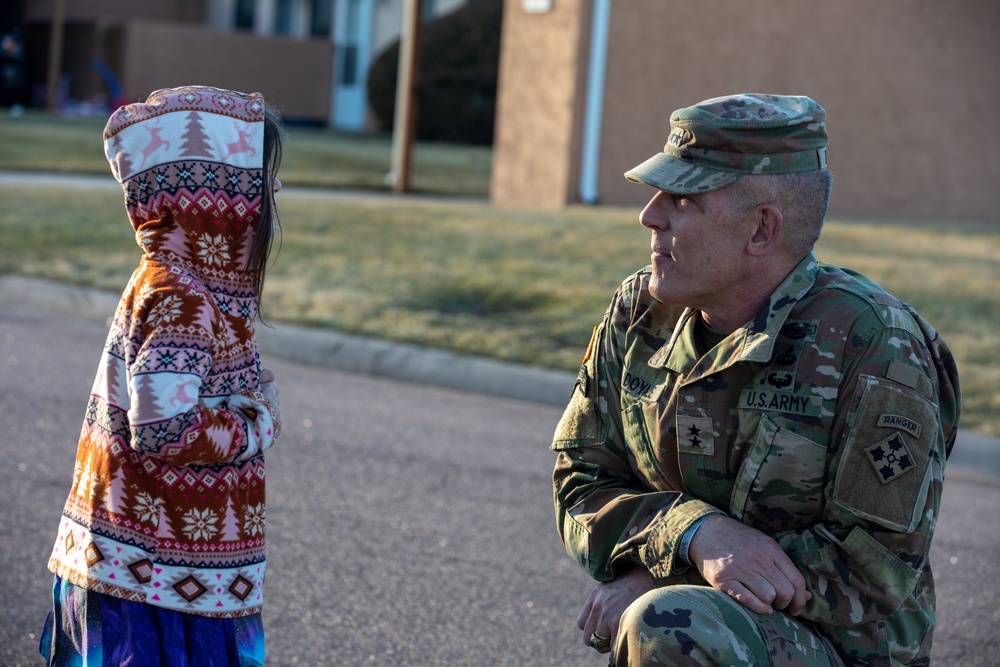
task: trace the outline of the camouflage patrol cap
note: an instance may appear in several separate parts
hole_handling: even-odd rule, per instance
[[[712,190],[730,184],[745,174],[778,174],[806,172],[826,169],[826,111],[809,97],[749,93],[715,98],[672,112],[670,119],[671,130],[663,151],[625,173],[626,178],[671,193],[688,194]]]

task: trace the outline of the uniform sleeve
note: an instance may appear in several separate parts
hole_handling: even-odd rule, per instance
[[[895,614],[895,627],[908,626],[913,636],[924,636],[918,629],[926,622],[920,609],[907,609],[913,596],[933,595],[933,591],[923,591],[920,581],[928,564],[930,544],[940,508],[945,460],[955,440],[961,396],[953,359],[936,332],[920,320],[919,327],[880,327],[870,336],[858,331],[852,338],[858,345],[858,356],[846,367],[834,422],[835,447],[830,455],[823,523],[801,531],[781,533],[774,536],[805,577],[807,588],[814,594],[800,617],[844,632],[868,623],[868,632]]]
[[[147,296],[141,327],[141,344],[126,368],[129,400],[128,419],[132,447],[175,466],[214,465],[249,460],[260,456],[275,442],[281,423],[273,416],[270,404],[257,387],[246,387],[222,400],[205,401],[202,397],[202,386],[213,364],[212,352],[218,339],[227,335],[223,324],[214,317],[208,295],[198,290],[173,287],[160,287]]]
[[[558,531],[567,551],[595,580],[608,581],[621,572],[643,564],[642,550],[653,529],[663,530],[663,518],[670,514],[680,523],[680,532],[700,517],[717,510],[710,506],[678,492],[649,490],[634,473],[632,460],[624,443],[620,401],[622,362],[619,355],[625,344],[625,333],[629,323],[636,320],[641,286],[625,284],[617,293],[602,322],[595,330],[569,402],[555,432],[552,447],[558,454],[553,476],[555,509]],[[671,574],[669,565],[660,577]]]

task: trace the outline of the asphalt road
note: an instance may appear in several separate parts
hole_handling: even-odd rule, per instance
[[[562,410],[556,407],[340,372],[268,358],[281,386],[284,427],[281,443],[268,455],[269,563],[265,612],[269,665],[384,665],[389,666],[604,665],[602,658],[583,646],[573,621],[591,584],[565,554],[555,535],[550,496],[548,440]],[[47,608],[51,579],[45,565],[72,474],[76,438],[106,330],[99,324],[0,305],[0,666],[38,666],[37,635]],[[994,560],[1000,552],[1000,477],[950,465],[932,561],[937,574],[939,627],[934,644],[935,666],[990,667],[1000,661],[1000,590]]]

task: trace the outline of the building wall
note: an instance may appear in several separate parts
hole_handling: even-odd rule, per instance
[[[158,0],[154,2],[136,2],[132,0],[63,0],[63,42],[61,55],[60,72],[65,75],[67,86],[64,93],[73,99],[91,101],[107,97],[108,89],[92,62],[96,59],[107,61],[103,48],[109,28],[125,20],[160,20],[195,25],[201,22],[206,11],[206,0]],[[28,70],[37,96],[42,93],[47,81],[51,30],[55,4],[54,0],[25,0],[23,17]]]
[[[556,0],[550,13],[529,14],[522,9],[521,0],[505,0],[498,83],[497,118],[494,136],[494,157],[491,181],[491,196],[494,203],[522,206],[558,207],[574,199],[579,175],[579,143],[587,46],[586,37],[589,33],[590,0]]]
[[[63,0],[64,38],[60,71],[66,84],[65,94],[72,100],[102,103],[111,92],[93,63],[96,58],[107,64],[123,89],[121,97],[137,100],[154,88],[194,81],[208,82],[227,87],[259,90],[278,102],[289,118],[329,123],[338,96],[334,86],[334,34],[310,39],[309,0],[295,0],[289,37],[274,36],[277,0],[256,0],[253,31],[234,29],[236,0]],[[40,91],[46,83],[54,0],[26,0],[24,17],[31,78]],[[404,0],[364,0],[375,14],[366,43],[372,50],[359,60],[364,64],[399,37]],[[438,16],[454,11],[469,0],[423,0],[426,13]],[[334,0],[329,1],[335,19]]]
[[[147,19],[166,20],[199,23],[205,19],[207,0],[63,0],[63,10],[66,21],[100,20],[109,17],[136,19]],[[53,15],[55,0],[25,0],[25,22],[49,21]]]
[[[803,3],[798,0],[701,0],[633,0],[615,3],[611,11],[598,183],[601,204],[640,205],[651,195],[646,187],[626,182],[621,173],[661,149],[668,133],[670,111],[710,97],[735,92],[771,92],[809,95],[827,109],[830,138],[828,160],[835,177],[831,216],[847,218],[1000,222],[1000,206],[992,185],[1000,179],[1000,124],[989,121],[989,110],[1000,108],[996,71],[1000,58],[1000,4],[975,0],[902,0],[893,3],[850,0],[826,3]],[[506,141],[516,144],[496,154],[494,170],[503,173],[509,168],[501,163],[512,155],[527,163],[538,159],[531,129],[554,111],[533,94],[542,84],[526,75],[526,63],[545,63],[547,45],[507,35],[507,29],[528,32],[531,17],[520,11],[520,21],[505,22],[505,40],[520,44],[521,52],[506,53],[508,78],[501,79],[499,128],[506,125]],[[515,192],[496,191],[495,202],[525,204],[532,200],[527,183]],[[516,115],[508,118],[506,98],[513,95],[519,100]],[[569,191],[563,203],[577,201],[577,192]],[[512,9],[522,1],[507,0]]]
[[[324,121],[329,115],[332,43],[325,40],[306,40],[278,37],[267,37],[237,32],[226,33],[174,23],[131,21],[115,29],[113,40],[124,96],[131,100],[144,99],[154,89],[192,84],[208,85],[250,92],[261,92],[269,102],[277,107],[286,119]]]

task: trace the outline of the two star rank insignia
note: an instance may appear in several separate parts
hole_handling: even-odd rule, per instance
[[[714,455],[714,438],[713,423],[711,418],[704,418],[678,415],[676,419],[678,449],[682,453],[710,456]]]
[[[870,447],[866,451],[882,483],[885,484],[896,479],[914,467],[914,462],[900,434],[894,434],[888,438]]]

